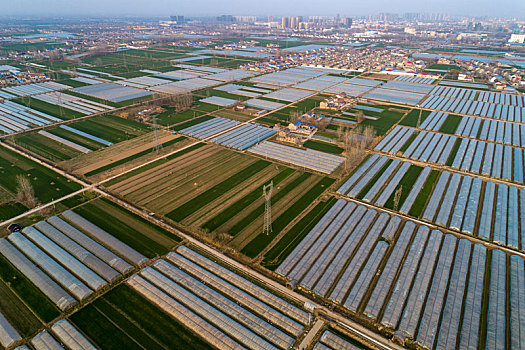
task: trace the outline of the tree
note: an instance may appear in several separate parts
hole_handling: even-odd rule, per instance
[[[398,210],[400,200],[402,192],[402,186],[400,186],[396,191],[394,195],[394,201],[393,210],[396,211]]]
[[[33,187],[31,183],[27,177],[21,174],[16,176],[17,186],[17,201],[29,208],[33,208],[39,205],[38,200],[35,196]]]
[[[358,124],[359,124],[365,120],[365,116],[363,111],[360,110],[356,112],[356,119]]]

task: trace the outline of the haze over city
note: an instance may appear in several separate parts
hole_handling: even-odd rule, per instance
[[[381,13],[397,13],[408,12],[431,13],[448,13],[454,15],[477,16],[499,16],[523,18],[525,14],[525,2],[518,0],[505,0],[501,2],[488,0],[475,1],[471,0],[453,1],[455,0],[429,1],[405,0],[399,1],[377,0],[363,2],[351,0],[308,1],[292,0],[283,1],[273,0],[252,2],[239,0],[231,1],[198,0],[192,1],[153,0],[149,1],[128,0],[114,0],[110,1],[96,0],[91,1],[69,0],[19,0],[15,1],[1,0],[0,4],[2,11],[0,15],[28,15],[35,16],[50,15],[59,16],[64,15],[131,16],[160,16],[169,13],[178,13],[189,16],[212,16],[221,13],[230,13],[236,15],[257,15],[261,16],[270,15],[333,15],[337,13],[353,16],[366,16]]]

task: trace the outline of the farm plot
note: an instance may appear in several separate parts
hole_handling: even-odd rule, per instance
[[[248,106],[259,108],[266,110],[271,110],[278,109],[285,106],[285,104],[277,102],[259,99],[254,98],[256,99],[251,99],[243,102]]]
[[[37,127],[51,124],[55,122],[60,122],[62,120],[54,116],[24,106],[10,101],[5,101],[0,104],[0,132],[3,134],[8,134],[29,129],[32,127]]]
[[[295,287],[325,299],[377,325],[401,333],[408,343],[428,348],[448,349],[460,343],[462,348],[471,345],[503,348],[511,341],[508,335],[513,327],[520,327],[525,321],[517,309],[503,308],[506,298],[517,299],[524,286],[515,284],[504,288],[507,279],[516,282],[520,279],[525,269],[524,260],[520,257],[506,254],[498,249],[488,250],[481,244],[458,238],[410,221],[403,221],[400,217],[383,213],[343,200],[339,200],[275,271],[289,279]],[[517,336],[511,340],[519,344],[522,340]],[[504,274],[507,268],[513,269],[510,275]],[[504,319],[513,319],[513,325],[506,323]]]
[[[179,132],[186,135],[200,139],[205,139],[210,137],[216,134],[221,133],[235,126],[241,124],[237,121],[226,118],[218,117],[213,117],[197,124],[188,127],[180,130]]]
[[[459,138],[455,136],[423,131],[418,133],[413,129],[397,126],[376,146],[375,150],[404,156],[413,159],[441,165],[448,165],[456,169],[519,183],[524,182],[523,161],[525,150],[521,148],[481,141],[468,138]]]
[[[112,145],[112,143],[104,140],[92,135],[80,131],[65,125],[59,127],[46,129],[46,132],[43,131],[14,136],[13,142],[22,147],[38,155],[55,162],[67,160],[75,157],[82,153],[86,153],[103,148],[103,147]]]
[[[344,349],[353,350],[366,349],[367,347],[358,343],[352,339],[336,334],[335,332],[330,330],[325,330],[313,348],[313,350],[335,350]]]
[[[191,78],[193,79],[188,79],[169,83],[167,84],[150,87],[149,90],[160,93],[175,94],[202,89],[216,85],[220,83],[219,81],[201,78]]]
[[[18,135],[13,138],[14,143],[38,155],[55,162],[58,162],[70,159],[81,154],[90,152],[90,150],[84,147],[57,136],[46,131],[40,131],[27,134]]]
[[[265,141],[249,149],[249,152],[265,157],[275,159],[301,167],[321,172],[321,173],[330,174],[341,165],[344,160],[343,157],[334,155],[311,149],[301,149],[272,142]]]
[[[238,153],[225,150],[215,146],[207,145],[196,149],[154,167],[138,173],[110,187],[111,190],[140,205],[148,207],[153,211],[162,214],[167,214],[171,212],[178,217],[188,215],[188,213],[172,211],[205,191],[222,182],[225,189],[235,183],[230,181],[231,176],[240,172],[237,178],[231,181],[245,181],[243,170],[248,169],[256,163],[256,159]],[[270,163],[259,163],[252,171],[251,177]],[[217,194],[212,192],[212,198]]]
[[[44,330],[31,339],[31,345],[35,348],[39,349],[44,348],[78,348],[91,350],[96,348],[84,335],[67,320],[60,320],[51,326],[51,332]]]
[[[300,90],[289,88],[278,90],[265,95],[263,97],[279,100],[293,102],[306,98],[313,95],[313,93],[308,91]]]
[[[146,268],[128,280],[127,284],[151,302],[195,333],[200,335],[214,347],[233,349],[241,348],[260,349],[288,349],[295,343],[295,339],[302,333],[309,320],[308,314],[294,305],[236,274],[227,268],[184,246],[178,248],[176,252],[169,253],[165,259],[157,261],[153,266]]]
[[[428,84],[430,85],[434,83],[436,79],[432,78],[419,77],[415,76],[399,76],[394,79],[394,81],[400,81],[414,83],[424,84]]]
[[[350,84],[351,80],[344,83],[339,84],[325,90],[324,92],[337,94],[344,93],[349,96],[357,97],[369,91],[374,87],[371,86],[354,84]]]
[[[68,126],[76,130],[90,135],[96,137],[96,140],[103,140],[110,143],[116,143],[136,137],[147,133],[151,129],[146,125],[134,121],[111,115],[106,115],[99,117],[70,123]]]
[[[372,99],[403,104],[410,105],[416,105],[425,97],[425,93],[411,92],[407,91],[390,89],[379,87],[365,94],[363,97],[368,99]]]
[[[2,91],[18,96],[23,97],[58,91],[69,89],[72,87],[66,85],[55,82],[50,81],[48,82],[37,83],[22,85],[20,85],[3,88]]]
[[[3,193],[3,202],[0,206],[0,219],[7,219],[17,215],[27,210],[25,201],[19,202],[15,200],[18,189],[18,183],[17,176],[27,178],[32,186],[37,201],[41,203],[46,203],[54,199],[59,198],[81,188],[77,183],[71,182],[62,176],[52,171],[5,148],[0,148],[0,187]]]
[[[451,156],[454,145],[458,142],[458,138],[452,135],[423,131],[418,132],[414,129],[400,126],[396,126],[374,149],[377,151],[381,151],[394,154],[400,154],[405,157],[426,162],[433,163],[441,165],[445,165]]]
[[[276,131],[256,123],[248,123],[240,126],[221,135],[211,138],[210,141],[213,142],[218,143],[224,146],[234,148],[240,150],[245,150],[253,145],[262,141],[276,133]]]
[[[116,103],[152,95],[151,92],[131,87],[118,85],[111,83],[100,83],[102,84],[90,85],[73,89],[74,92],[98,98],[105,100],[111,101]]]
[[[163,147],[158,155],[154,150],[156,143],[153,133],[148,133],[130,140],[121,142],[109,147],[85,154],[80,155],[71,160],[60,163],[61,166],[70,171],[80,175],[88,176],[95,176],[98,180],[118,173],[126,170],[163,153],[169,152],[185,145],[189,142],[184,136],[177,136],[165,130],[162,130],[158,133],[159,141]]]
[[[47,103],[72,110],[82,114],[87,115],[104,112],[111,110],[114,107],[108,106],[103,104],[67,94],[56,92],[54,93],[42,94],[32,97],[35,99],[43,101]]]

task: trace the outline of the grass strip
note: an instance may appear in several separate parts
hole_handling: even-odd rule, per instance
[[[303,145],[304,147],[324,152],[338,155],[342,153],[344,149],[336,145],[330,143],[319,141],[307,140]]]
[[[448,166],[451,166],[453,163],[457,153],[461,144],[462,140],[461,138],[457,138],[450,154],[448,158],[446,163],[444,163]]]
[[[462,117],[458,115],[450,114],[440,128],[439,132],[450,134],[454,134],[456,130],[462,119]]]
[[[408,215],[418,218],[422,214],[424,207],[438,177],[440,173],[438,170],[432,170],[427,179],[423,187],[416,198],[412,206],[409,211]]]
[[[423,169],[422,167],[411,165],[396,187],[394,191],[389,198],[383,207],[395,210],[399,210],[403,204],[412,188],[413,185],[416,181],[420,174]],[[397,208],[394,209],[394,200],[396,193],[402,187],[401,194]]]

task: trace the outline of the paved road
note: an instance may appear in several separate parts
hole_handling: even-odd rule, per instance
[[[298,350],[302,350],[306,349],[316,335],[323,326],[324,324],[324,320],[320,319],[319,318],[311,329],[306,335],[299,346],[298,345]]]

